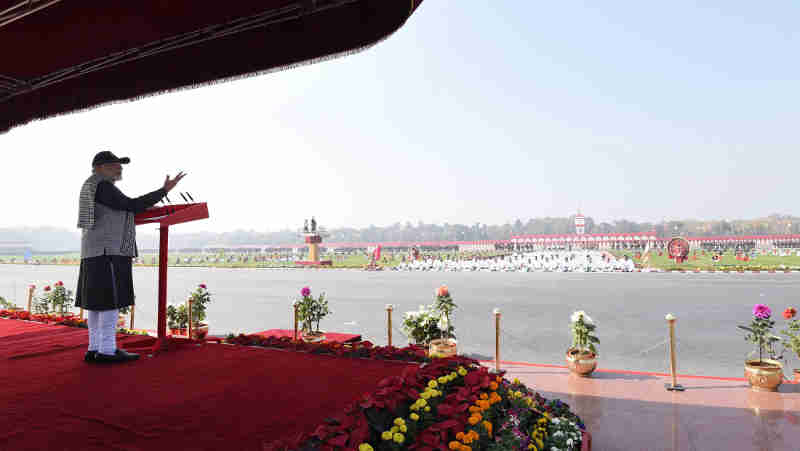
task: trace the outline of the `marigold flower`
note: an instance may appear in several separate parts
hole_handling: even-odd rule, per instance
[[[410,415],[410,419],[414,421],[418,421],[419,419],[419,415],[415,413],[411,413]]]
[[[430,410],[431,410],[429,406],[425,406],[424,409],[425,412],[430,412]]]
[[[396,433],[393,435],[393,439],[395,443],[402,444],[404,441],[404,435],[401,433]]]
[[[427,401],[423,398],[421,398],[417,400],[417,403],[422,407],[423,407],[427,406]]]
[[[529,444],[527,449],[529,450],[538,451],[534,444],[532,443]]]
[[[395,419],[393,423],[398,426],[405,424],[405,421],[401,418],[399,417]]]
[[[492,381],[491,383],[490,381],[489,388],[494,391],[498,389],[498,385],[497,382]]]
[[[794,317],[796,315],[797,311],[794,307],[788,307],[783,313],[783,317],[786,319],[790,319]]]
[[[457,372],[454,371],[449,374],[449,376],[451,380],[455,380],[458,376]]]
[[[392,440],[393,436],[392,432],[390,431],[384,431],[382,434],[382,439],[385,440]]]
[[[399,427],[395,425],[391,427],[390,432],[394,434],[395,433],[399,432]]]
[[[471,447],[466,445],[462,445],[460,451],[472,451],[472,449]]]
[[[480,408],[476,406],[470,406],[468,410],[469,410],[470,413],[480,412]]]
[[[458,440],[462,440],[465,434],[462,432],[458,432],[456,435],[456,439]]]
[[[457,372],[458,372],[459,375],[463,377],[464,376],[467,374],[467,370],[463,368],[459,368]]]
[[[359,451],[374,451],[373,447],[369,444],[367,443],[363,443],[358,446]]]
[[[518,378],[514,378],[513,380],[513,384],[518,385],[520,384],[520,382]]]
[[[400,432],[405,433],[407,432],[407,426],[404,424],[399,426]]]
[[[467,435],[462,439],[463,443],[468,445],[472,443],[473,442],[473,438],[471,435]]]
[[[443,375],[441,378],[440,376],[437,380],[439,384],[445,384],[449,381]]]
[[[431,396],[431,392],[427,391],[423,391],[425,392],[420,393],[420,399],[424,399],[425,400],[430,398]]]
[[[492,424],[491,423],[487,421],[484,421],[481,423],[486,430],[490,432],[491,432],[492,428]]]
[[[488,399],[488,395],[485,393],[481,393],[480,395],[480,399],[483,400],[484,400]]]
[[[449,449],[454,451],[459,449],[461,445],[459,442],[455,441],[451,441],[448,446]]]
[[[427,385],[428,385],[429,388],[437,388],[438,385],[436,380],[430,380]]]
[[[471,416],[470,418],[469,416],[468,422],[472,425],[476,425],[480,420],[479,418],[475,416]]]
[[[498,383],[502,383],[502,379],[503,381],[502,377],[498,376],[496,378],[496,382]]]

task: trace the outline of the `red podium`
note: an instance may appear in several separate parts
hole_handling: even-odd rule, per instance
[[[209,218],[207,203],[191,203],[152,208],[135,216],[135,225],[156,223],[160,224],[159,265],[158,306],[157,331],[157,341],[152,350],[154,354],[168,347],[166,331],[167,264],[168,252],[168,238],[169,226],[192,221]]]

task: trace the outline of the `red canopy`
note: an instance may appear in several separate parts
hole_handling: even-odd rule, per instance
[[[239,0],[224,2],[184,0],[0,0],[0,46],[3,56],[0,60],[0,133],[31,120],[204,83],[282,68],[364,48],[382,40],[403,25],[423,0]]]

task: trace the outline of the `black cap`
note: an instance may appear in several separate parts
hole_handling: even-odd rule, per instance
[[[108,151],[101,151],[95,155],[92,161],[92,166],[95,166],[110,163],[115,163],[126,164],[130,163],[130,158],[126,157],[120,158],[116,157],[112,152]]]

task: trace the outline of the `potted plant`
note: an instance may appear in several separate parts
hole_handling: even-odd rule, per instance
[[[592,320],[584,311],[580,310],[574,312],[571,316],[571,327],[573,334],[573,342],[571,347],[567,350],[566,357],[568,367],[571,373],[583,377],[589,377],[597,366],[597,348],[594,346],[600,342],[598,338],[592,334],[597,327]]]
[[[796,318],[797,309],[793,307],[788,307],[783,313],[783,318],[789,321],[787,328],[781,331],[781,334],[785,337],[782,342],[784,351],[789,350],[799,358],[800,358],[800,319]],[[800,382],[800,369],[794,369],[794,378],[795,382]]]
[[[771,309],[763,304],[756,304],[753,308],[753,319],[749,326],[737,326],[748,332],[745,336],[745,341],[752,342],[757,348],[746,358],[744,375],[754,391],[777,391],[777,387],[781,384],[783,376],[783,365],[775,358],[774,343],[780,341],[780,337],[776,337],[770,333],[775,323],[771,318]],[[771,358],[764,358],[765,354]]]
[[[187,331],[188,318],[186,306],[187,305],[181,304],[177,306],[171,305],[167,306],[168,327],[172,335],[186,335]]]
[[[319,330],[320,321],[325,317],[331,313],[324,292],[317,298],[311,297],[311,290],[308,286],[301,289],[301,299],[296,302],[298,315],[298,319],[302,324],[301,328],[304,341],[311,342],[323,341],[325,338],[324,334]]]
[[[408,337],[410,344],[420,345],[428,347],[433,339],[442,338],[443,332],[439,327],[440,318],[437,315],[434,305],[420,305],[418,311],[405,312],[402,325],[402,331]],[[447,332],[449,336],[453,336],[454,329],[451,323]]]
[[[66,289],[60,280],[51,286],[49,285],[44,287],[44,294],[36,299],[33,305],[34,313],[44,314],[53,313],[57,313],[61,315],[72,315],[71,310],[74,304],[74,299],[72,295],[72,291]]]
[[[438,317],[437,326],[440,334],[440,338],[432,339],[429,346],[429,353],[430,357],[449,357],[457,354],[457,343],[453,334],[452,315],[456,307],[447,286],[442,285],[437,290],[434,305],[434,309]]]
[[[207,286],[204,284],[199,284],[195,290],[189,297],[191,308],[192,334],[191,338],[200,339],[202,340],[208,334],[208,324],[202,322],[207,318],[207,304],[211,302],[210,294],[207,290]]]

